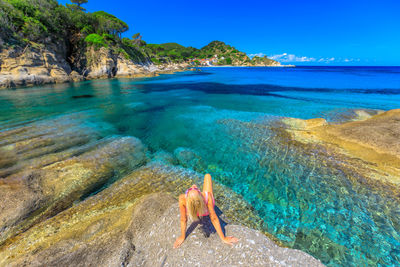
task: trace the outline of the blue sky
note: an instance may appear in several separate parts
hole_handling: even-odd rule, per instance
[[[400,0],[271,0],[244,0],[240,1],[208,0],[195,1],[187,0],[154,0],[150,1],[104,0],[89,0],[88,4],[84,5],[89,12],[103,10],[116,16],[128,23],[130,30],[125,35],[129,37],[139,31],[147,43],[155,43],[176,42],[186,46],[193,46],[199,48],[214,40],[221,40],[249,54],[265,54],[282,62],[309,65],[327,64],[332,65],[400,65]],[[61,0],[62,4],[70,1]]]

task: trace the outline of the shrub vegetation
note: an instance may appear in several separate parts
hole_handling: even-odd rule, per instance
[[[71,4],[61,5],[55,0],[0,0],[0,47],[5,46],[19,46],[23,47],[29,45],[39,47],[53,43],[65,42],[67,46],[77,49],[83,45],[97,49],[104,47],[111,49],[128,59],[142,61],[150,60],[156,64],[175,62],[184,62],[190,60],[196,64],[200,64],[199,60],[217,57],[217,64],[240,64],[246,62],[251,62],[245,53],[239,51],[235,48],[219,41],[214,41],[200,49],[192,47],[185,47],[177,43],[149,44],[143,41],[140,33],[136,33],[131,38],[121,37],[129,28],[127,24],[115,16],[104,11],[99,11],[91,13],[85,11],[83,5],[89,0],[71,0]],[[266,58],[256,58],[255,63],[270,60]]]

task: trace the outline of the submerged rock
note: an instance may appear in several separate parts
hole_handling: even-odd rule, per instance
[[[319,261],[301,251],[279,247],[260,232],[238,225],[231,225],[225,226],[226,234],[237,236],[241,240],[232,247],[223,244],[214,232],[208,238],[200,234],[201,229],[194,224],[189,227],[189,235],[180,249],[173,249],[172,245],[179,232],[179,211],[176,200],[166,192],[148,195],[149,191],[157,185],[157,179],[161,172],[151,174],[151,170],[156,165],[151,165],[131,174],[100,193],[74,206],[39,224],[10,240],[0,248],[0,266],[17,266],[21,265],[40,266],[46,265],[57,266],[152,266],[156,265],[167,266],[187,266],[195,264],[218,266],[234,265],[257,266],[323,266]],[[188,175],[180,168],[176,175]],[[146,190],[141,187],[151,183]],[[171,177],[171,182],[180,177]],[[145,180],[150,176],[156,180]]]
[[[4,178],[12,174],[14,174],[24,169],[34,169],[60,161],[72,156],[81,154],[99,145],[103,142],[98,140],[102,137],[98,130],[98,125],[90,125],[86,124],[87,114],[83,113],[75,113],[77,114],[65,115],[50,119],[22,125],[0,132],[0,172],[0,178]]]
[[[396,240],[392,239],[399,221],[393,214],[399,214],[399,204],[400,196],[398,187],[388,180],[399,176],[399,171],[395,174],[382,170],[372,163],[343,150],[340,144],[336,145],[335,138],[320,139],[315,135],[321,130],[335,129],[341,125],[326,124],[323,119],[301,122],[294,126],[283,123],[287,119],[281,118],[273,120],[261,117],[247,122],[231,119],[220,120],[234,140],[223,153],[217,154],[218,158],[222,158],[226,154],[236,158],[220,164],[232,172],[225,183],[244,196],[256,209],[263,220],[266,231],[279,238],[287,246],[300,249],[316,257],[325,263],[334,265],[338,262],[357,262],[363,265],[372,265],[382,261],[388,251],[397,249]],[[382,137],[391,132],[390,128],[379,128],[374,135]],[[366,124],[368,121],[345,123],[351,129],[350,125]],[[211,171],[218,180],[223,181],[223,177],[218,177],[219,173]],[[382,244],[387,244],[387,250],[382,251]],[[239,149],[245,153],[235,154]],[[388,258],[387,265],[393,260]],[[364,255],[357,258],[353,255]],[[393,122],[394,130],[397,122]],[[380,242],[373,242],[379,238]]]
[[[0,147],[0,168],[10,167],[16,163],[18,159],[17,158],[16,152],[11,148],[13,147]]]
[[[165,151],[159,151],[155,153],[154,152],[152,160],[154,161],[158,161],[162,163],[170,164],[175,165],[178,163],[176,158],[171,154]]]
[[[203,170],[204,168],[204,164],[202,158],[193,150],[189,148],[186,148],[180,147],[174,150],[174,155],[180,165],[184,167],[193,169],[194,170]]]
[[[25,170],[0,180],[0,192],[2,196],[0,208],[0,227],[1,233],[0,242],[5,240],[19,231],[24,230],[41,220],[54,215],[67,208],[73,203],[107,182],[123,175],[146,162],[145,148],[138,138],[130,137],[112,138],[108,142],[97,148],[77,156],[35,169]]]

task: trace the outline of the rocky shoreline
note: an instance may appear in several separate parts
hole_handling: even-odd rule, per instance
[[[63,266],[67,265],[128,266],[186,266],[199,263],[221,266],[232,265],[255,266],[323,266],[321,262],[301,250],[280,247],[263,233],[261,218],[254,212],[254,208],[239,195],[216,181],[214,186],[216,201],[221,221],[227,234],[239,237],[241,241],[232,247],[222,244],[207,219],[200,224],[191,224],[188,237],[181,249],[173,250],[172,244],[179,232],[179,212],[177,206],[177,196],[193,183],[201,184],[202,176],[188,168],[201,165],[201,158],[191,149],[181,147],[176,149],[173,154],[161,151],[150,153],[142,142],[135,137],[105,136],[98,131],[99,125],[94,121],[89,124],[84,123],[91,114],[81,112],[29,123],[4,130],[0,134],[0,193],[3,197],[0,201],[0,266],[41,265]],[[342,123],[328,123],[323,119],[302,120],[290,118],[279,119],[272,128],[277,133],[275,141],[289,144],[303,153],[319,151],[318,155],[325,164],[337,164],[333,167],[350,173],[349,177],[367,177],[372,181],[388,183],[387,189],[395,195],[398,187],[396,171],[399,167],[398,132],[399,110],[382,112],[357,110],[352,120]],[[239,130],[244,127],[248,133],[261,127],[260,143],[265,145],[265,126],[260,122],[256,124],[223,119],[220,123]],[[356,155],[352,149],[361,147],[371,152],[364,155]],[[383,135],[389,126],[393,131],[389,134]],[[388,162],[386,154],[397,158]],[[381,176],[387,180],[378,180]],[[255,138],[253,144],[258,144]]]
[[[223,211],[220,216],[227,234],[235,235],[242,240],[232,248],[223,244],[207,222],[199,226],[195,224],[188,228],[191,232],[182,248],[173,251],[172,244],[179,231],[179,211],[177,207],[177,196],[193,183],[201,183],[202,175],[180,166],[190,166],[199,159],[193,152],[185,148],[178,148],[173,155],[165,152],[150,153],[138,138],[130,137],[103,137],[98,131],[96,122],[83,126],[88,115],[83,112],[30,123],[2,131],[0,135],[0,193],[3,197],[0,201],[0,266],[18,266],[22,265],[37,266],[49,265],[56,266],[74,265],[81,266],[91,265],[102,266],[152,266],[157,263],[166,266],[185,266],[201,262],[221,266],[231,265],[256,266],[323,266],[319,261],[302,251],[279,247],[261,232],[242,225],[257,229],[255,222],[260,221],[250,205],[230,189],[216,182],[214,187],[217,207]]]
[[[80,60],[72,59],[76,61],[72,65],[67,56],[65,47],[57,47],[47,46],[46,48],[29,46],[30,47],[15,49],[14,48],[4,49],[0,54],[0,89],[39,85],[53,83],[59,83],[74,82],[93,79],[116,78],[128,78],[151,77],[166,73],[172,73],[185,70],[191,67],[186,63],[176,63],[155,65],[149,61],[135,61],[125,58],[124,55],[104,47],[97,50],[89,47]]]
[[[396,192],[400,184],[400,113],[400,109],[395,109],[384,112],[373,110],[355,110],[354,114],[350,120],[340,124],[330,123],[321,118],[316,119],[304,120],[291,118],[283,119],[283,123],[288,127],[286,131],[297,141],[306,147],[321,146],[326,149],[340,161],[348,165],[371,181],[387,184]],[[393,195],[398,197],[398,192]]]

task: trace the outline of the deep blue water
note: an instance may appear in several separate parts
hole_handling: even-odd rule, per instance
[[[275,236],[288,246],[304,250],[332,266],[400,266],[400,208],[398,199],[387,193],[385,187],[377,185],[372,186],[336,167],[325,163],[318,155],[305,154],[300,150],[281,143],[268,127],[282,116],[307,119],[322,117],[334,123],[350,118],[354,109],[376,109],[385,110],[400,108],[400,67],[321,67],[261,68],[203,68],[197,72],[186,72],[144,79],[123,79],[101,80],[0,91],[0,131],[60,115],[81,112],[85,124],[93,126],[104,136],[115,135],[130,135],[140,138],[148,147],[150,152],[165,151],[171,153],[181,146],[196,152],[202,160],[201,166],[190,166],[200,172],[210,172],[216,180],[230,187],[245,198],[265,221],[260,227]]]

